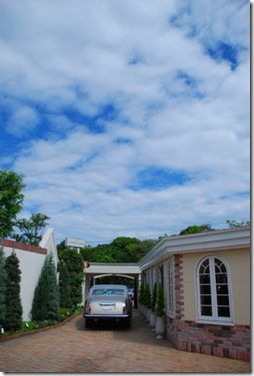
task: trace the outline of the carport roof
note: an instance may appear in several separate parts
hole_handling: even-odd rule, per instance
[[[137,275],[141,273],[140,267],[136,264],[132,263],[100,263],[92,262],[90,263],[86,263],[84,267],[84,272],[87,274],[99,275],[100,274],[118,274],[133,275]]]

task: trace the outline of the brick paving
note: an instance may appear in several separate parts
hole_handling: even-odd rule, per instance
[[[85,329],[84,320],[80,314],[67,323],[60,327],[0,343],[0,371],[5,372],[41,373],[45,372],[76,373],[111,372],[158,373],[162,372],[169,373],[181,372],[202,373],[251,373],[250,363],[241,361],[199,354],[184,352],[174,349],[168,340],[156,340],[154,334],[138,312],[134,310],[132,325],[130,329],[115,324]]]

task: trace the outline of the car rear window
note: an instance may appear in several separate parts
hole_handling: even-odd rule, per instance
[[[94,289],[92,293],[93,297],[94,295],[99,296],[107,296],[118,295],[122,296],[125,295],[125,291],[124,289],[114,288],[96,288],[98,289]]]

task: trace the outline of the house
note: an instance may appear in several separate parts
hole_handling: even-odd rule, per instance
[[[0,244],[3,248],[5,257],[7,257],[14,251],[19,260],[19,265],[21,272],[21,301],[23,309],[23,314],[22,318],[24,322],[30,320],[29,316],[32,306],[34,291],[37,285],[44,262],[47,254],[52,253],[55,264],[57,267],[58,259],[57,251],[54,238],[53,229],[48,229],[44,235],[38,247],[31,245],[4,239],[0,239]]]
[[[167,237],[162,240],[140,261],[139,266],[141,270],[141,280],[150,285],[151,292],[155,282],[162,282],[164,291],[166,330],[166,336],[177,349],[182,350],[250,361],[250,344],[251,284],[250,270],[251,266],[250,243],[250,227],[241,228],[213,231],[189,235]]]

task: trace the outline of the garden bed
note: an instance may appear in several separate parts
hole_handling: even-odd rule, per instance
[[[5,341],[22,337],[28,335],[33,334],[52,329],[59,327],[63,325],[72,319],[80,314],[82,312],[74,312],[73,314],[68,317],[64,320],[59,322],[54,323],[56,324],[51,324],[37,328],[33,329],[28,329],[25,331],[21,331],[10,333],[12,332],[7,332],[3,334],[0,334],[0,343]]]

